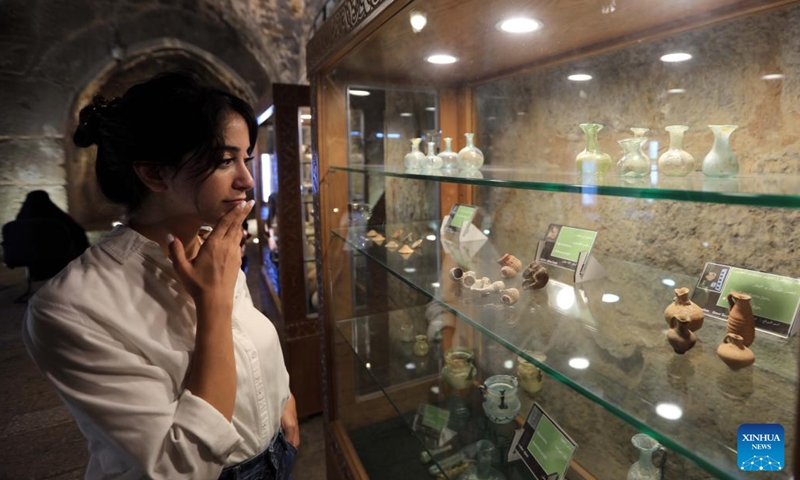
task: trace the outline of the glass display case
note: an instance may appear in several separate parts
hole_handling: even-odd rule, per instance
[[[318,295],[316,271],[313,197],[311,185],[311,116],[309,87],[301,85],[273,84],[272,92],[274,101],[259,118],[258,160],[256,164],[256,191],[258,219],[258,236],[262,262],[260,266],[263,283],[262,308],[278,329],[290,378],[291,388],[297,400],[298,412],[301,417],[320,412],[322,407],[319,355],[317,300]]]
[[[603,0],[566,2],[530,1],[379,0],[342,3],[312,37],[307,51],[313,98],[313,141],[325,389],[329,478],[442,478],[693,479],[789,479],[797,466],[798,338],[787,334],[797,319],[800,200],[800,2],[711,0],[680,2]],[[783,291],[750,295],[756,315],[766,314],[774,294],[786,294],[792,319],[760,322],[750,347],[739,347],[739,320],[673,313],[684,297],[710,309],[729,305],[718,288],[723,276],[709,262],[782,277]],[[535,402],[577,446],[563,477],[556,467],[533,474],[523,461],[507,457]],[[742,424],[780,424],[783,449],[747,455],[738,433]],[[463,223],[455,205],[475,206]],[[734,347],[750,357],[732,360],[726,352]],[[457,154],[456,165],[448,169],[448,149]],[[580,235],[592,236],[584,249]]]

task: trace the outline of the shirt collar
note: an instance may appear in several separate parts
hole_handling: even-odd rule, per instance
[[[110,231],[98,244],[104,251],[121,264],[127,260],[133,255],[140,254],[160,262],[167,263],[172,263],[164,254],[159,244],[149,239],[127,226],[123,225],[119,225]]]

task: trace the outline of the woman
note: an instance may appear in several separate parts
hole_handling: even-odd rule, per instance
[[[241,225],[254,203],[244,201],[253,184],[248,165],[256,139],[256,123],[251,107],[234,95],[202,85],[190,74],[168,73],[129,89],[122,98],[106,103],[98,99],[81,111],[80,123],[73,140],[80,148],[97,144],[96,173],[102,191],[110,199],[127,207],[129,218],[42,288],[30,303],[22,334],[31,356],[53,384],[89,442],[90,457],[86,479],[211,479],[220,478],[291,479],[291,466],[299,440],[296,411],[277,334],[270,321],[253,306],[240,265]],[[204,242],[197,233],[202,225],[215,226]]]

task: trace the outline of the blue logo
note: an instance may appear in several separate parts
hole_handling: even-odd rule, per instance
[[[781,471],[785,465],[784,460],[784,427],[779,424],[742,424],[738,430],[738,444],[737,453],[739,469],[745,471]]]

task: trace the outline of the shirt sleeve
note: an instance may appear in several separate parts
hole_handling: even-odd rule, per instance
[[[154,479],[217,479],[228,456],[243,440],[231,423],[209,403],[184,389],[176,399],[175,391],[179,389],[164,369],[153,365],[137,351],[127,347],[97,324],[85,321],[83,316],[68,307],[34,299],[29,307],[23,328],[23,339],[32,358],[49,379],[84,431],[99,432],[100,441],[114,446],[125,459],[125,463]]]

